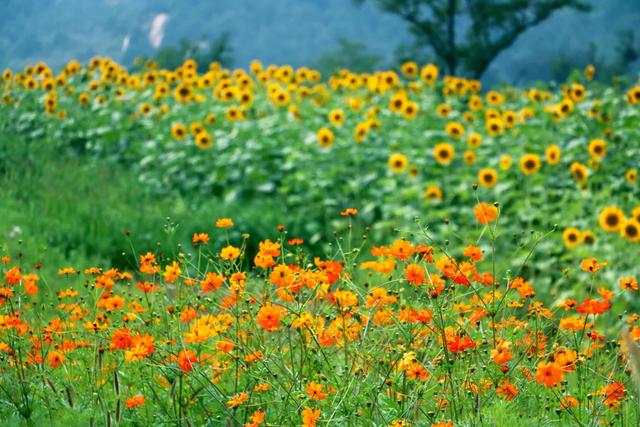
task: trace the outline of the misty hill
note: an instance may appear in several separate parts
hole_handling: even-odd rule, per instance
[[[234,66],[246,66],[255,57],[267,63],[291,64],[295,66],[315,64],[321,55],[336,48],[339,38],[366,44],[368,52],[381,56],[380,65],[392,65],[396,45],[410,43],[411,38],[401,20],[381,12],[370,1],[359,8],[349,0],[121,0],[3,0],[0,4],[0,67],[20,67],[43,59],[56,68],[73,58],[85,60],[95,55],[108,55],[128,65],[136,55],[153,55],[154,49],[147,37],[154,17],[163,13],[168,15],[161,46],[176,45],[182,37],[193,40],[212,39],[227,31],[233,50]],[[619,31],[640,28],[640,0],[593,0],[593,12],[586,14],[565,10],[526,33],[490,67],[485,79],[520,83],[531,80],[552,78],[553,69],[560,63],[579,66],[591,60],[608,60],[612,58]],[[596,48],[594,58],[591,42]],[[636,34],[636,47],[640,37]]]

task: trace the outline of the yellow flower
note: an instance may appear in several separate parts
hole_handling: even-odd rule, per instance
[[[481,186],[486,188],[490,188],[494,187],[498,180],[498,175],[496,171],[492,168],[485,168],[479,171],[478,180]]]
[[[607,152],[606,144],[604,140],[600,139],[595,139],[590,141],[588,148],[589,153],[595,158],[599,160],[605,156]]]
[[[520,160],[520,168],[522,172],[526,175],[531,175],[535,173],[539,170],[541,166],[541,162],[539,156],[535,154],[528,153],[522,156]]]
[[[406,156],[400,153],[394,153],[389,157],[388,162],[389,167],[393,173],[400,173],[404,171],[408,164],[408,160]]]
[[[229,245],[225,247],[220,251],[220,255],[221,259],[226,260],[233,260],[237,258],[240,254],[240,249],[235,247],[231,245]]]
[[[599,222],[601,227],[605,230],[610,232],[614,232],[619,230],[625,220],[625,216],[621,209],[615,206],[611,206],[602,210],[599,217]]]
[[[317,133],[317,140],[320,146],[324,148],[328,148],[332,146],[334,140],[334,136],[333,132],[329,129],[325,127],[322,127]]]
[[[454,159],[455,155],[455,151],[454,147],[450,144],[446,143],[440,143],[435,145],[433,150],[433,154],[437,162],[446,165],[450,163]]]
[[[547,162],[548,163],[552,165],[559,163],[561,157],[561,153],[560,149],[557,145],[553,144],[553,145],[548,146],[545,151],[545,154]]]
[[[565,229],[562,235],[565,245],[569,248],[574,248],[580,244],[582,240],[582,237],[580,231],[574,227],[569,228]]]

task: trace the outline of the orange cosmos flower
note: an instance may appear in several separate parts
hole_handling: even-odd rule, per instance
[[[62,364],[66,358],[65,355],[60,352],[56,351],[50,351],[48,355],[48,362],[51,367],[56,368],[62,365]]]
[[[139,395],[136,395],[126,399],[125,403],[127,407],[127,408],[131,409],[132,408],[143,405],[145,402],[145,397],[141,394],[137,394]]]
[[[511,384],[509,380],[505,379],[496,390],[496,394],[504,396],[505,400],[509,401],[515,398],[519,392],[517,388],[514,384]]]
[[[601,268],[607,265],[607,263],[606,262],[600,263],[599,264],[595,258],[587,258],[589,259],[584,259],[581,264],[581,269],[584,271],[594,274]]]
[[[302,420],[302,427],[316,427],[318,419],[319,419],[321,414],[320,409],[316,409],[314,410],[308,407],[304,407],[306,408],[301,412]]]
[[[230,218],[218,218],[216,221],[215,226],[218,228],[225,228],[232,227],[234,224],[232,219]]]
[[[424,283],[426,283],[426,279],[425,275],[426,275],[424,268],[417,264],[408,264],[404,271],[404,277],[410,284],[414,285],[419,286]]]
[[[197,247],[201,244],[206,245],[210,240],[210,236],[206,233],[194,233],[192,240],[193,244],[193,246]]]
[[[306,387],[306,391],[309,396],[312,400],[323,400],[327,398],[328,397],[328,393],[324,392],[323,389],[323,385],[315,382],[310,382]]]
[[[358,209],[354,208],[348,208],[346,209],[339,214],[342,216],[353,216],[357,214],[358,213]]]
[[[231,245],[227,246],[221,250],[220,255],[221,259],[226,260],[233,260],[237,258],[240,254],[240,249],[235,247]]]
[[[189,372],[193,370],[193,366],[197,361],[197,357],[195,352],[191,350],[181,350],[178,356],[178,366],[182,372]]]
[[[229,400],[227,402],[227,407],[231,409],[233,409],[239,406],[248,400],[248,395],[245,391],[234,396]]]
[[[491,357],[497,365],[503,365],[509,362],[513,357],[509,351],[511,345],[511,341],[503,341],[496,346],[491,352]]]
[[[478,261],[482,260],[483,256],[482,250],[478,247],[473,245],[468,245],[470,246],[465,247],[463,254],[465,256],[469,258],[473,261]]]
[[[277,330],[280,323],[281,318],[285,312],[284,308],[277,306],[273,306],[269,303],[266,303],[259,311],[257,315],[256,319],[261,328],[269,331],[273,331]]]
[[[491,222],[492,222],[497,218],[498,214],[498,209],[493,205],[483,202],[481,202],[474,207],[474,213],[477,220],[480,224],[486,225]]]
[[[540,362],[537,367],[536,376],[536,381],[541,384],[543,384],[547,387],[552,387],[560,383],[563,379],[564,374],[561,366],[554,362]]]
[[[631,277],[620,278],[619,283],[622,289],[630,291],[637,291],[639,288],[638,283],[636,279],[632,277]]]
[[[597,314],[601,314],[609,310],[611,306],[611,304],[608,300],[602,301],[596,299],[588,298],[581,304],[576,308],[576,312],[586,314],[590,314],[594,315]]]

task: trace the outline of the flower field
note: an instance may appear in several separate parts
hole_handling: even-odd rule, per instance
[[[638,425],[640,421],[640,293],[640,204],[638,177],[640,150],[640,84],[622,80],[609,85],[594,81],[595,67],[574,73],[565,84],[484,88],[479,81],[446,76],[435,66],[406,62],[400,69],[359,74],[345,70],[325,79],[312,69],[252,63],[250,69],[226,70],[214,62],[204,74],[192,60],[171,71],[148,60],[129,70],[108,58],[96,58],[84,65],[74,60],[58,71],[43,63],[2,74],[0,189],[6,202],[0,211],[0,414],[7,425],[41,425],[51,420],[66,425],[383,426],[520,425]]]

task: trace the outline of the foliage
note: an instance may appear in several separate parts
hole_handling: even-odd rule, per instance
[[[375,0],[381,10],[397,16],[406,22],[415,38],[417,46],[429,46],[451,75],[457,75],[460,65],[475,78],[480,78],[498,54],[512,45],[522,33],[546,20],[557,11],[567,7],[582,11],[590,10],[590,4],[579,0],[563,0],[499,1],[473,0],[464,2],[457,0]],[[460,36],[460,21],[469,21],[466,31]]]

